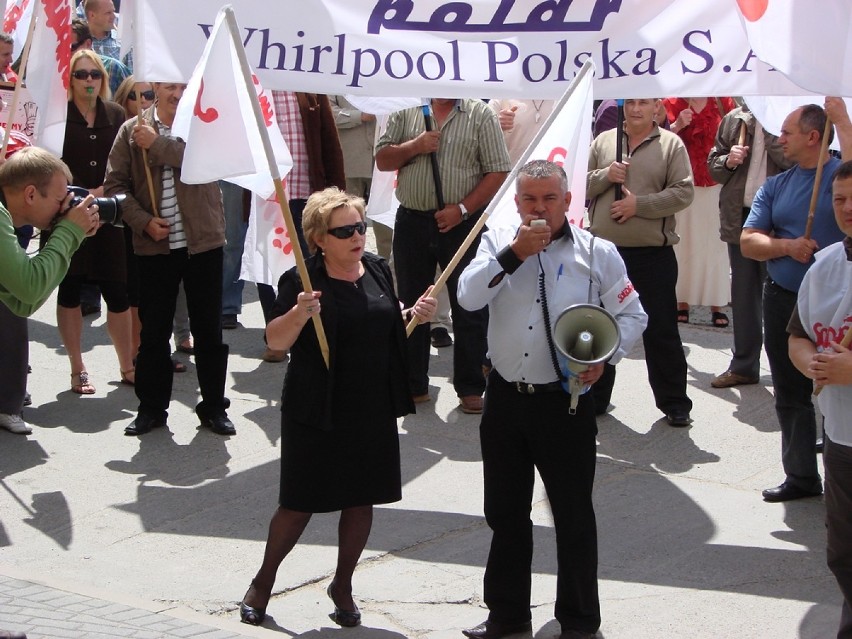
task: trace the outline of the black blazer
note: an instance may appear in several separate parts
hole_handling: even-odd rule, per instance
[[[328,343],[330,366],[326,369],[312,320],[306,324],[290,351],[290,360],[285,377],[282,395],[282,413],[285,420],[325,430],[332,430],[330,405],[334,400],[333,377],[328,373],[335,365],[337,349],[337,307],[322,256],[316,253],[305,261],[313,289],[322,292],[322,311],[320,315]],[[388,346],[391,350],[390,369],[391,398],[394,415],[399,417],[416,411],[409,390],[405,326],[401,314],[395,324],[394,336]],[[303,289],[297,268],[293,267],[281,276],[278,286],[278,295],[273,311],[273,317],[282,316],[295,305],[297,296]],[[390,269],[384,259],[366,252],[361,259],[366,272],[373,277],[390,300],[398,307],[399,303],[394,290]],[[368,373],[369,363],[365,361],[365,374]]]

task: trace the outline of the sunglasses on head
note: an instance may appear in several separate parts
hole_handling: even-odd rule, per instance
[[[103,73],[99,70],[81,70],[75,70],[72,74],[73,78],[80,80],[85,80],[90,77],[94,80],[98,80],[103,77]]]
[[[354,224],[340,226],[335,228],[329,228],[327,233],[339,239],[347,239],[352,237],[356,231],[361,235],[366,234],[367,224],[364,222],[359,222]]]
[[[153,101],[155,97],[155,94],[153,90],[148,90],[140,92],[142,99],[150,101]],[[128,100],[135,101],[137,100],[137,94],[135,90],[129,92],[128,96]]]

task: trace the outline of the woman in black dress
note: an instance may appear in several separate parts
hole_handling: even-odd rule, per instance
[[[314,292],[305,294],[295,267],[281,277],[273,318],[265,330],[270,349],[290,349],[291,358],[286,374],[282,399],[282,464],[279,506],[271,521],[263,562],[240,606],[240,620],[256,626],[263,621],[279,565],[295,545],[314,512],[340,512],[337,568],[327,592],[335,607],[330,619],[342,626],[359,625],[361,615],[352,597],[352,574],[369,537],[374,504],[395,502],[401,498],[400,462],[396,418],[415,411],[407,386],[404,318],[413,316],[428,323],[437,307],[429,289],[412,308],[400,311],[389,267],[383,259],[364,252],[366,227],[363,200],[332,187],[310,196],[303,214],[303,231],[312,255],[306,262]],[[311,319],[320,316],[329,346],[330,366],[325,365]]]
[[[81,286],[88,281],[98,282],[108,308],[106,326],[116,351],[122,383],[131,385],[135,382],[129,304],[126,285],[126,264],[123,229],[105,223],[93,237],[88,238],[72,258],[68,273],[58,287],[57,321],[60,334],[71,364],[71,388],[74,393],[91,395],[95,392],[82,358],[81,338],[83,325],[80,304]],[[86,188],[95,197],[103,197],[103,184],[109,152],[120,127],[125,120],[123,108],[108,100],[109,78],[98,54],[90,50],[78,50],[71,59],[67,119],[62,158],[71,170],[75,185]]]

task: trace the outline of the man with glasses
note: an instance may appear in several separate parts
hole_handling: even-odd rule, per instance
[[[228,345],[223,343],[221,317],[223,252],[225,241],[224,216],[221,193],[216,182],[188,186],[179,180],[186,142],[171,135],[171,126],[186,85],[174,83],[154,83],[156,105],[142,113],[142,125],[133,118],[122,125],[110,154],[104,188],[107,196],[127,194],[122,206],[124,222],[133,230],[133,244],[139,267],[139,313],[142,325],[140,347],[136,365],[135,391],[140,401],[137,417],[125,430],[127,436],[139,436],[166,424],[172,388],[173,369],[171,359],[170,339],[179,285],[183,282],[194,341],[196,367],[202,400],[195,409],[202,426],[219,435],[234,435],[236,431],[226,412],[230,404],[224,393],[227,371]],[[149,188],[145,168],[150,171],[153,188]],[[143,159],[143,149],[147,154],[147,164]]]

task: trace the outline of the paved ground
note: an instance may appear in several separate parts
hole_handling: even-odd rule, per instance
[[[476,417],[458,412],[450,383],[451,352],[432,349],[432,403],[400,421],[404,501],[376,509],[374,530],[354,583],[365,624],[357,629],[338,629],[327,617],[331,605],[323,592],[335,565],[336,517],[315,516],[299,545],[282,566],[264,628],[255,629],[236,622],[236,607],[260,561],[268,522],[277,500],[280,430],[277,406],[285,365],[261,363],[261,313],[253,290],[247,290],[241,329],[225,333],[232,350],[228,384],[238,436],[225,439],[197,429],[194,367],[177,377],[168,428],[137,439],[121,434],[137,406],[133,390],[118,383],[118,366],[100,317],[86,321],[84,356],[98,393],[84,398],[69,392],[69,369],[54,324],[53,300],[30,320],[33,406],[24,413],[36,432],[25,438],[0,430],[0,629],[27,631],[29,637],[263,637],[413,639],[461,638],[459,630],[485,619],[481,579],[490,536],[481,512],[482,490]],[[731,334],[705,325],[683,326],[695,423],[688,429],[670,429],[653,406],[640,350],[620,366],[612,412],[600,420],[596,498],[600,536],[601,636],[607,639],[682,638],[831,638],[839,613],[840,595],[824,561],[823,503],[817,499],[774,505],[762,503],[759,490],[780,482],[779,441],[767,368],[759,385],[727,390],[711,390],[709,380],[727,366]],[[544,494],[539,489],[533,511],[537,548],[534,562],[533,619],[536,639],[550,639],[560,632],[552,616],[555,579],[552,527]],[[696,319],[709,322],[709,311],[700,308]]]

